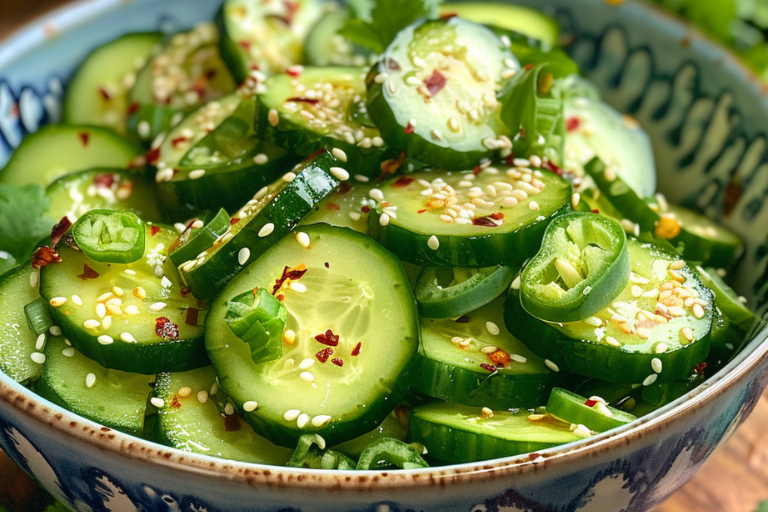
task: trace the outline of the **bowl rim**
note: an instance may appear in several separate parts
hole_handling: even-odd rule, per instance
[[[312,490],[336,490],[345,485],[344,491],[354,490],[358,492],[437,486],[464,481],[487,481],[534,473],[542,469],[558,469],[588,453],[594,455],[630,444],[655,433],[727,392],[751,376],[768,353],[768,325],[763,325],[735,359],[701,385],[675,401],[625,426],[579,441],[533,453],[484,461],[414,470],[382,471],[346,471],[314,470],[241,462],[178,450],[107,428],[68,411],[46,400],[0,372],[0,400],[38,423],[41,428],[51,427],[63,435],[136,463],[156,466],[252,486],[275,485]],[[52,35],[71,30],[125,4],[125,0],[76,0],[32,20],[0,41],[0,70],[44,44]],[[654,15],[658,22],[683,29],[692,46],[699,45],[711,55],[710,60],[726,61],[730,66],[728,72],[752,83],[756,91],[762,91],[760,79],[729,50],[715,43],[677,18],[657,8],[629,0],[621,5],[607,5],[606,8],[639,8]],[[140,3],[154,0],[133,0],[129,3]],[[763,106],[768,112],[768,101],[763,100]]]

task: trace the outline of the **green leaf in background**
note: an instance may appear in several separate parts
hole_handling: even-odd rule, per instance
[[[754,511],[757,512],[768,512],[768,501],[764,501],[758,504],[758,508]]]
[[[370,10],[370,16],[365,15],[371,2],[357,0],[349,2],[353,14],[339,33],[347,38],[353,43],[371,50],[377,53],[382,53],[394,39],[398,32],[422,18],[432,18],[437,17],[440,0],[372,0],[373,4]]]
[[[8,184],[0,184],[0,250],[8,253],[19,263],[25,262],[29,260],[38,242],[49,234],[54,222],[44,217],[51,201],[46,196],[42,186],[35,184],[20,186]]]

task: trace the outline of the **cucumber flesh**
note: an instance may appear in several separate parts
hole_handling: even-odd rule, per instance
[[[536,10],[518,5],[484,2],[451,2],[440,7],[441,16],[455,14],[469,21],[481,24],[495,26],[521,33],[552,45],[558,44],[560,32],[560,27],[554,19]]]
[[[376,187],[371,183],[351,181],[342,184],[336,192],[330,195],[316,206],[299,224],[300,226],[324,222],[333,226],[346,227],[362,233],[367,233],[368,219],[371,209],[369,197],[370,190]]]
[[[12,379],[19,383],[26,384],[38,379],[42,372],[41,353],[42,347],[37,348],[36,344],[38,337],[28,326],[23,307],[39,298],[37,282],[39,275],[37,271],[33,271],[29,265],[22,265],[7,271],[0,276],[0,316],[3,320],[0,324],[0,370]]]
[[[546,409],[548,413],[564,421],[579,425],[583,425],[592,431],[601,432],[620,427],[637,419],[635,416],[609,406],[598,397],[588,399],[560,388],[554,388],[547,403]]]

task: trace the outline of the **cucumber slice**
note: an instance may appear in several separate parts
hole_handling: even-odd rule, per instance
[[[283,72],[291,66],[300,63],[303,53],[303,44],[307,34],[324,12],[323,2],[316,0],[280,0],[265,2],[249,0],[226,0],[215,19],[222,35],[220,46],[222,55],[238,81],[243,82],[253,70],[258,70],[268,75]]]
[[[701,282],[693,271],[676,255],[649,244],[629,239],[628,243],[632,270],[625,288],[611,304],[598,313],[584,320],[570,323],[545,323],[529,315],[520,305],[519,281],[514,281],[505,308],[505,322],[508,330],[523,341],[532,351],[550,361],[550,365],[582,375],[618,383],[667,383],[682,378],[707,357],[710,344],[710,331],[714,306],[714,296]]]
[[[487,28],[455,17],[447,19],[425,21],[408,27],[399,33],[368,77],[368,107],[371,116],[389,147],[405,150],[407,156],[431,165],[453,170],[472,168],[483,159],[492,157],[496,149],[511,149],[510,133],[500,118],[501,108],[495,97],[506,81],[519,70],[518,62],[499,37]]]
[[[109,128],[122,135],[127,135],[128,92],[135,81],[137,75],[153,52],[158,50],[163,37],[161,32],[143,32],[124,35],[107,44],[96,49],[88,56],[75,73],[67,88],[63,106],[63,122],[67,124],[77,124],[103,126]]]
[[[333,151],[345,167],[358,175],[377,178],[382,172],[382,162],[400,154],[385,147],[379,131],[368,116],[365,104],[366,90],[364,79],[365,69],[350,67],[326,68],[314,68],[306,67],[299,73],[285,73],[270,77],[265,84],[266,92],[259,95],[259,130],[264,138],[301,156],[308,156],[325,147]]]
[[[212,367],[209,366],[186,372],[174,373],[162,373],[157,375],[154,396],[164,401],[158,411],[161,442],[183,451],[203,454],[215,457],[246,462],[277,465],[284,465],[292,455],[292,449],[277,446],[255,433],[251,427],[240,419],[233,411],[228,415],[219,410],[215,401],[226,398],[216,383],[216,374]]]
[[[230,226],[230,218],[228,213],[224,209],[220,209],[216,214],[207,214],[205,220],[195,219],[189,222],[186,228],[179,236],[169,248],[169,255],[174,264],[178,266],[192,259],[211,246],[217,238],[226,232]]]
[[[199,210],[226,208],[246,203],[260,188],[273,181],[281,172],[295,164],[299,159],[288,155],[286,151],[271,144],[263,142],[256,136],[253,126],[257,102],[255,96],[244,96],[246,90],[241,90],[217,101],[209,103],[189,115],[170,131],[158,150],[156,180],[162,208],[168,218],[185,219]]]
[[[359,67],[366,66],[372,56],[371,52],[352,43],[345,37],[339,33],[345,27],[350,15],[349,10],[341,8],[326,12],[312,28],[308,34],[304,48],[306,62],[311,65],[323,67],[334,66],[354,66]],[[335,4],[327,4],[326,6],[335,6]]]
[[[456,15],[469,21],[485,25],[491,25],[521,33],[552,45],[558,44],[560,28],[557,22],[550,17],[534,9],[516,5],[485,2],[451,2],[440,7],[441,16]]]
[[[455,318],[475,310],[487,304],[507,290],[516,274],[510,267],[502,266],[497,266],[477,269],[469,269],[449,267],[424,267],[419,275],[415,289],[415,295],[421,315],[428,318]]]
[[[414,384],[414,388],[429,396],[473,406],[485,406],[497,409],[522,408],[533,408],[544,404],[556,380],[554,372],[550,371],[541,359],[532,352],[521,342],[496,323],[502,321],[504,297],[500,297],[488,305],[457,320],[446,320],[421,319],[421,344],[419,353],[422,358],[421,369]]]
[[[137,76],[136,81],[129,93],[128,130],[146,144],[179,122],[184,115],[211,101],[217,100],[234,91],[236,84],[231,74],[222,60],[216,45],[219,39],[218,31],[212,23],[201,23],[191,30],[173,35],[159,52],[153,56]]]
[[[88,211],[95,209],[127,210],[148,221],[157,221],[160,217],[157,207],[157,200],[154,187],[139,173],[116,169],[102,168],[76,172],[60,177],[48,186],[45,194],[51,201],[48,210],[48,218],[60,219],[66,216],[73,223]]]
[[[460,463],[487,460],[538,451],[583,439],[569,430],[569,424],[547,417],[535,421],[529,420],[530,412],[492,411],[492,416],[485,414],[480,408],[440,402],[421,406],[411,412],[411,429],[413,441],[422,443],[427,449],[430,456],[449,463]]]
[[[102,263],[90,259],[79,251],[62,242],[56,247],[63,262],[44,267],[41,271],[41,295],[51,306],[51,315],[64,334],[81,353],[108,368],[144,374],[154,374],[163,371],[184,371],[208,364],[202,337],[206,305],[199,302],[181,287],[179,277],[174,265],[166,256],[167,248],[176,238],[176,231],[157,225],[146,225],[144,256],[138,261],[128,264]]]
[[[24,310],[24,306],[40,298],[37,285],[39,275],[38,271],[33,271],[29,265],[21,265],[5,272],[0,277],[0,316],[3,320],[0,324],[0,370],[15,381],[23,384],[27,384],[38,379],[42,372],[42,347],[36,347],[38,335],[29,328]]]
[[[719,306],[715,308],[713,316],[713,322],[711,330],[711,346],[710,351],[705,362],[707,373],[711,375],[723,368],[730,361],[734,355],[738,353],[746,340],[746,332],[724,315]],[[717,294],[716,299],[717,304]]]
[[[696,270],[704,285],[714,292],[716,305],[729,320],[745,331],[749,331],[758,318],[746,305],[729,285],[721,278],[716,269],[710,267],[705,269],[697,265]]]
[[[110,428],[141,437],[144,433],[146,410],[155,376],[144,375],[107,369],[68,346],[61,337],[50,337],[46,343],[45,350],[46,360],[41,378],[36,383],[36,392],[52,402],[70,411]]]
[[[292,237],[285,237],[229,283],[214,303],[207,319],[206,347],[219,377],[220,385],[255,431],[279,445],[294,447],[302,434],[318,433],[331,445],[346,441],[376,428],[403,398],[413,378],[418,338],[418,327],[415,303],[402,268],[396,258],[366,236],[348,229],[319,224],[302,228],[311,241],[306,249]],[[281,297],[288,313],[282,357],[275,361],[254,365],[249,345],[238,339],[224,323],[228,299],[253,288],[266,288]],[[245,411],[244,403],[257,401],[260,408],[251,412]]]
[[[474,172],[419,171],[383,182],[380,194],[375,194],[379,201],[375,215],[369,216],[369,234],[403,260],[413,264],[464,267],[488,267],[502,263],[512,266],[518,265],[538,251],[544,231],[552,218],[570,210],[571,188],[569,183],[553,172],[503,166],[486,168],[476,176]]]
[[[134,143],[105,128],[81,126],[47,125],[35,133],[25,137],[5,167],[0,173],[0,182],[21,185],[35,183],[47,186],[61,176],[78,171],[95,168],[128,168],[132,161],[142,153],[141,148]]]
[[[208,299],[215,295],[248,264],[257,259],[268,249],[296,227],[299,221],[338,186],[338,182],[328,171],[338,163],[326,150],[298,165],[294,170],[258,192],[243,208],[232,216],[229,229],[216,240],[211,247],[193,259],[180,265],[179,271],[183,280],[199,299]]]
[[[560,388],[554,388],[547,403],[546,409],[548,413],[564,421],[578,425],[584,425],[592,431],[603,432],[622,426],[637,419],[635,416],[607,405],[603,401],[592,398],[588,399]]]
[[[299,226],[323,222],[335,226],[349,228],[362,233],[367,233],[368,227],[368,217],[371,210],[369,198],[369,193],[374,187],[373,183],[355,182],[345,182],[340,185],[339,189],[321,202],[305,217],[300,221]]]

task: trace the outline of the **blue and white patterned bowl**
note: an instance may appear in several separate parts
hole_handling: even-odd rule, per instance
[[[285,511],[370,512],[401,511],[479,512],[512,511],[602,512],[646,510],[687,482],[711,453],[748,416],[768,381],[765,328],[732,364],[689,395],[623,429],[542,453],[458,466],[403,472],[320,472],[237,463],[177,451],[110,430],[76,416],[36,396],[4,376],[0,376],[0,447],[58,498],[78,512],[182,511],[186,512]],[[698,208],[732,228],[747,240],[747,250],[737,273],[738,290],[763,312],[767,304],[768,209],[764,200],[768,191],[768,104],[761,84],[728,54],[687,29],[641,5],[629,2],[616,7],[599,0],[522,0],[556,16],[573,39],[569,50],[611,104],[637,118],[651,133],[658,161],[660,187],[672,200]],[[126,32],[153,29],[175,30],[212,17],[218,3],[211,0],[95,0],[76,3],[36,22],[0,46],[0,166],[25,134],[59,118],[63,84],[88,51]]]

